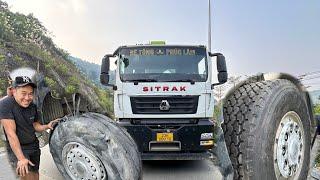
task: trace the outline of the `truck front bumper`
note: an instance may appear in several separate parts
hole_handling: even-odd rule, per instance
[[[209,119],[183,120],[185,121],[168,119],[155,120],[147,119],[149,120],[126,119],[122,119],[118,122],[120,126],[125,127],[131,136],[135,141],[141,154],[142,160],[197,160],[210,158],[211,154],[209,151],[213,147],[214,129],[213,121]],[[156,135],[160,133],[168,133],[173,136],[171,141],[159,141]]]
[[[190,153],[182,152],[178,153],[168,152],[159,153],[149,152],[141,153],[141,159],[144,160],[203,160],[208,159],[212,157],[212,153],[211,153],[207,151],[206,152]]]

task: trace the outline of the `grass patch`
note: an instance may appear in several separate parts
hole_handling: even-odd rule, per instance
[[[69,95],[73,94],[77,92],[77,87],[76,87],[73,85],[67,85],[65,88],[65,93]]]
[[[109,117],[114,118],[113,111],[114,113],[113,104],[113,100],[112,102],[113,97],[111,95],[108,90],[103,89],[96,87],[94,89],[99,98],[98,101],[98,102],[103,109],[107,111]]]
[[[62,64],[60,64],[55,68],[59,69],[57,70],[63,74],[67,74],[68,70],[69,71],[67,66],[66,65],[61,63]]]
[[[6,62],[5,61],[6,56],[1,54],[0,55],[0,63]]]

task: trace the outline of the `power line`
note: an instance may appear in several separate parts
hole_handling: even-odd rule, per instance
[[[320,71],[312,71],[314,72],[309,72],[304,74],[298,75],[299,78],[303,78],[307,76],[318,74],[320,74]]]
[[[300,78],[301,81],[304,81],[316,79],[320,78],[320,75],[316,75],[318,76],[315,76],[307,78]]]
[[[302,85],[307,86],[320,86],[320,82],[303,82]]]

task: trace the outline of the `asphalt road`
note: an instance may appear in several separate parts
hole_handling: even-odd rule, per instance
[[[202,161],[147,161],[143,162],[143,179],[146,180],[203,180],[222,179],[221,175],[211,161],[207,160]],[[63,180],[52,159],[48,146],[47,146],[42,149],[40,172],[40,180]],[[0,149],[0,180],[16,180],[13,171],[9,167],[6,157],[5,153]],[[320,148],[320,137],[318,137],[311,154],[311,171],[313,175],[309,176],[308,180],[312,180],[319,179],[315,177],[320,177],[319,172],[312,171],[314,165],[313,161],[316,155],[316,153]]]
[[[220,174],[216,167],[214,166],[212,161],[208,160],[201,161],[143,161],[143,180],[203,180],[222,179]],[[40,171],[40,180],[63,180],[63,178],[60,174],[56,167],[50,154],[48,146],[42,148]],[[0,163],[0,180],[15,180],[15,178],[12,171],[7,163],[5,152],[0,155],[0,162],[6,162],[4,163]]]

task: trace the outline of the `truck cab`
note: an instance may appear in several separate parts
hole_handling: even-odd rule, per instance
[[[214,122],[212,118],[214,109],[214,98],[212,89],[214,85],[226,82],[227,78],[227,72],[223,54],[212,54],[208,52],[205,46],[183,46],[167,45],[160,43],[151,44],[146,45],[120,46],[113,54],[107,55],[102,59],[101,74],[100,78],[102,84],[109,85],[109,75],[110,57],[116,58],[115,84],[112,84],[114,92],[114,111],[117,123],[121,126],[125,128],[137,144],[143,160],[183,160],[204,159],[210,156],[209,150],[214,146]],[[214,84],[212,77],[213,68],[211,61],[211,56],[217,56],[218,77],[219,82]]]

